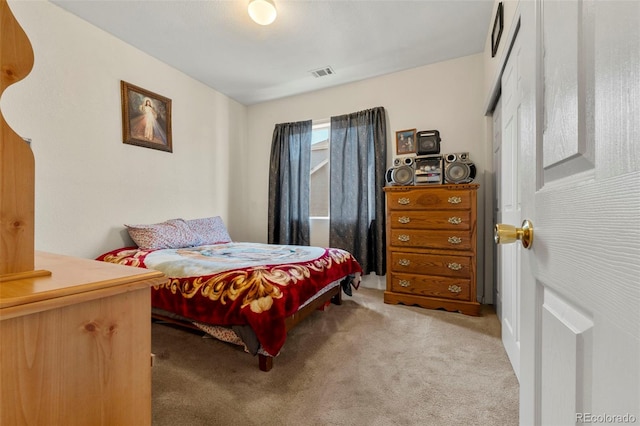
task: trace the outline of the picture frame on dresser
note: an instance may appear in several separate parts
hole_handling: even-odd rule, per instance
[[[165,97],[121,80],[121,91],[123,143],[172,153],[172,135],[171,112],[172,103],[171,99]]]
[[[416,152],[416,135],[417,129],[408,129],[406,130],[396,131],[396,151],[397,155],[402,155],[411,154]]]

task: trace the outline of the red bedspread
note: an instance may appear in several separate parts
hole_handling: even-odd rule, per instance
[[[350,253],[340,249],[299,246],[289,246],[247,243],[229,243],[180,249],[140,250],[136,248],[122,248],[100,255],[97,260],[145,268],[161,270],[169,278],[165,283],[152,289],[152,306],[177,314],[192,320],[215,325],[250,325],[264,350],[274,356],[278,354],[286,339],[285,318],[296,312],[301,305],[330,283],[361,271],[361,267]]]

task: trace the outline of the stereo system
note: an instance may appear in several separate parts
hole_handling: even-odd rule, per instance
[[[454,184],[472,183],[476,175],[476,168],[474,163],[470,160],[468,152],[452,153],[440,155],[440,134],[438,130],[425,130],[416,133],[416,155],[394,158],[394,166],[388,169],[385,176],[386,184],[397,185]]]
[[[416,185],[425,184],[442,184],[443,168],[443,157],[439,155],[426,155],[424,156],[417,156],[415,160],[415,174],[414,181]]]

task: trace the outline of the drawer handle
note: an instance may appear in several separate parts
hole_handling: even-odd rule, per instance
[[[448,202],[451,204],[458,204],[462,202],[462,198],[461,197],[457,197],[453,196],[448,198]]]
[[[402,234],[398,236],[398,240],[402,242],[408,242],[410,240],[410,236],[405,234]]]
[[[452,237],[448,237],[448,241],[450,244],[454,244],[456,245],[461,243],[462,241],[463,240],[459,237],[455,236],[450,236]]]
[[[406,224],[410,223],[411,220],[410,217],[406,216],[403,216],[398,218],[398,222],[402,224]]]
[[[403,258],[404,259],[399,259],[398,263],[399,263],[400,266],[409,266],[411,262],[409,261],[411,260],[407,259]]]
[[[402,287],[409,287],[410,285],[410,281],[408,280],[403,279],[399,280],[399,285]]]
[[[462,288],[460,286],[454,285],[450,285],[448,288],[448,289],[450,292],[458,294],[458,293],[462,292]]]
[[[450,224],[454,224],[456,225],[461,223],[462,221],[463,220],[459,217],[450,217],[448,220],[448,221]]]
[[[398,204],[405,205],[411,204],[410,203],[410,199],[406,197],[403,197],[398,199]]]
[[[458,263],[453,262],[447,264],[447,267],[452,270],[457,271],[462,269],[462,265]]]

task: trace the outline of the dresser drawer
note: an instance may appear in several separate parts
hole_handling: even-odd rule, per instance
[[[403,230],[391,229],[390,237],[387,243],[394,247],[416,247],[441,249],[464,250],[471,250],[472,233],[469,231],[460,231],[448,230],[444,231],[438,230],[415,230],[411,229]]]
[[[426,296],[460,300],[470,300],[470,280],[423,275],[409,274],[401,274],[391,273],[391,291],[396,292],[422,296]]]
[[[437,255],[397,252],[391,252],[391,271],[402,273],[413,273],[452,277],[461,278],[471,278],[471,258],[463,256]]]
[[[466,210],[470,209],[472,202],[472,190],[454,190],[434,188],[435,189],[430,191],[410,190],[387,193],[387,206],[389,210],[435,209],[446,210]]]
[[[402,229],[444,229],[469,230],[471,226],[470,215],[470,211],[448,210],[436,211],[397,211],[391,212],[389,216],[391,228]]]

